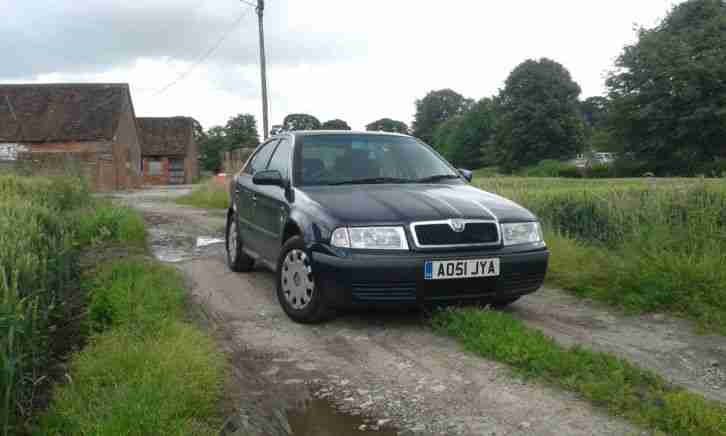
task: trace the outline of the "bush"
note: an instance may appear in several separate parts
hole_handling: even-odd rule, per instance
[[[520,171],[520,175],[528,177],[558,177],[564,165],[562,162],[555,160],[544,160],[539,162],[536,166],[528,167]]]
[[[574,165],[570,164],[562,164],[557,174],[558,177],[573,178],[581,178],[582,174],[581,170]]]
[[[594,164],[587,168],[586,173],[587,178],[607,178],[614,177],[615,173],[614,169],[611,165],[607,164]]]
[[[720,159],[711,163],[705,164],[698,170],[698,174],[708,177],[717,177],[722,178],[726,177],[726,159]]]
[[[613,170],[616,177],[641,177],[645,174],[654,170],[647,163],[627,157],[621,157],[616,159],[613,165]]]

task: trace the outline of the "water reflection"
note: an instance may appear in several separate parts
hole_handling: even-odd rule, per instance
[[[294,436],[361,436],[366,435],[389,436],[396,436],[397,432],[393,430],[375,430],[376,426],[375,420],[369,421],[359,416],[346,415],[337,411],[334,406],[325,400],[314,399],[306,402],[304,410],[293,410],[288,413],[289,423]]]

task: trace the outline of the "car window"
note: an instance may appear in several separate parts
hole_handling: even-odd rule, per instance
[[[444,160],[425,145],[412,138],[403,136],[362,134],[358,135],[323,134],[304,136],[301,140],[300,150],[296,159],[295,168],[296,180],[302,185],[320,185],[353,182],[360,180],[381,178],[398,180],[402,182],[411,182],[433,176],[447,175],[459,177]]]
[[[289,178],[290,155],[292,147],[289,139],[283,138],[274,153],[267,168],[269,170],[278,170],[284,178]]]
[[[250,161],[245,169],[245,173],[253,175],[257,172],[265,169],[269,161],[271,155],[275,148],[275,144],[280,140],[275,139],[261,146],[254,156]]]

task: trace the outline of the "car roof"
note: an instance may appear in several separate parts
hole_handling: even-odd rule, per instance
[[[375,131],[361,131],[339,130],[302,130],[298,131],[289,131],[281,132],[274,137],[280,137],[285,135],[300,136],[310,136],[330,134],[345,135],[364,135],[387,136],[409,137],[411,136],[398,133]]]

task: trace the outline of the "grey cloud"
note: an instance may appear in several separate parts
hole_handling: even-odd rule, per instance
[[[0,52],[3,56],[0,78],[6,79],[27,78],[46,73],[94,73],[128,65],[140,58],[166,58],[185,61],[194,61],[216,43],[232,26],[238,15],[247,10],[242,23],[206,62],[210,64],[246,66],[256,65],[258,55],[255,11],[236,0],[139,0],[131,1],[107,0],[0,0],[0,9],[4,15],[0,24]],[[289,29],[286,20],[285,9],[288,0],[276,0],[269,8],[266,20],[267,42],[271,64],[290,65],[339,61],[365,49],[363,42],[349,39],[344,35],[318,26],[313,33]]]

